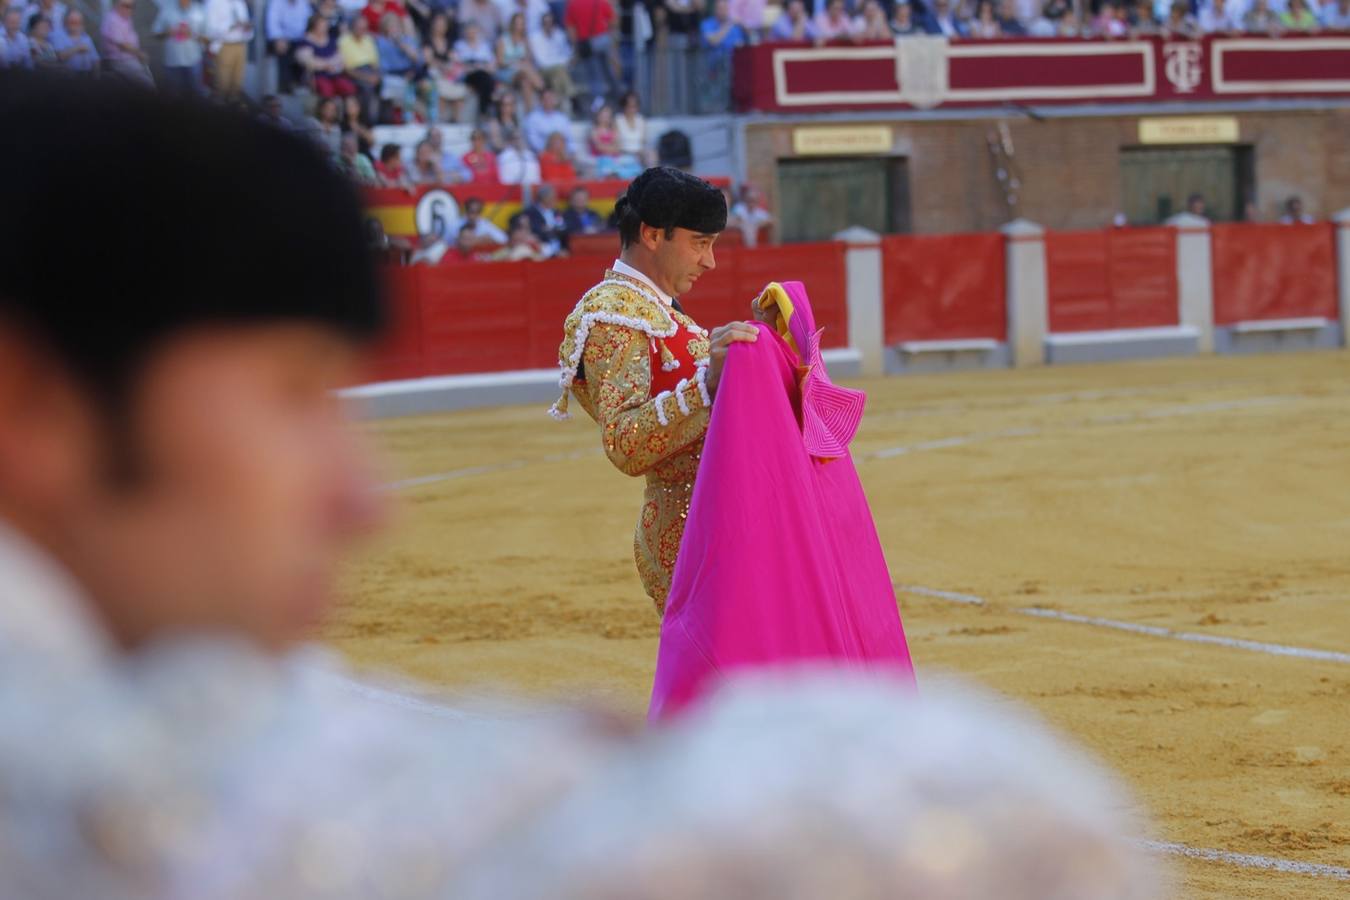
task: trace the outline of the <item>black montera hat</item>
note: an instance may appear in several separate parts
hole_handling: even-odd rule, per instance
[[[631,182],[626,192],[616,203],[617,218],[621,221],[629,209],[636,212],[642,223],[658,229],[678,227],[701,233],[715,234],[725,230],[728,212],[725,198],[721,190],[704,180],[673,167],[657,166],[646,170]]]

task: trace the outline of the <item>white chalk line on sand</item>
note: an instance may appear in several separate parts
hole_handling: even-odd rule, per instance
[[[1233,400],[1165,406],[1136,412],[1108,414],[1042,426],[1026,426],[953,436],[879,449],[855,457],[860,462],[889,459],[916,452],[944,449],[1003,439],[1037,436],[1052,432],[1143,421],[1150,421],[1267,406],[1281,405],[1301,398],[1296,395],[1274,395]]]
[[[1214,849],[1197,848],[1178,843],[1149,840],[1143,840],[1138,843],[1145,848],[1154,852],[1213,862],[1219,862],[1242,867],[1293,874],[1308,875],[1350,881],[1350,868],[1324,864],[1303,862],[1279,858]]]
[[[1215,645],[1278,656],[1350,664],[1350,653],[1293,646],[1224,636],[1174,630],[1169,628],[1072,613],[1041,607],[1007,607],[1007,611],[1022,615],[1089,625],[1174,640]],[[988,606],[984,599],[975,595],[941,590],[915,585],[896,585],[901,592],[971,605]]]
[[[1285,403],[1300,398],[1294,395],[1282,395],[1228,401],[1160,407],[1135,413],[1105,415],[1058,424],[1039,427],[1028,426],[946,437],[886,448],[855,456],[857,462],[888,459],[916,452],[954,448],[994,440],[1036,436],[1053,431],[1153,420]],[[571,461],[600,455],[601,450],[594,448],[570,453],[551,454],[534,460],[518,459],[457,469],[398,480],[383,485],[384,490],[393,491],[439,483],[457,479],[521,469],[533,465]]]

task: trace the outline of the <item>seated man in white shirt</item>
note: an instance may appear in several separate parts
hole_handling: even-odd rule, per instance
[[[503,184],[513,185],[520,184],[538,184],[541,180],[541,172],[538,157],[526,144],[524,137],[519,131],[512,131],[505,136],[506,146],[497,156],[498,180]]]
[[[551,12],[545,12],[541,18],[538,29],[529,34],[527,41],[531,56],[547,87],[565,101],[569,103],[578,93],[570,74],[570,67],[573,55],[571,42],[565,30],[559,26]]]
[[[525,136],[530,149],[537,153],[541,152],[545,149],[549,136],[556,132],[563,134],[568,140],[569,149],[575,154],[572,138],[571,118],[559,109],[559,96],[553,90],[545,90],[540,96],[540,105],[525,116],[524,126]]]
[[[1286,200],[1284,213],[1278,221],[1283,224],[1314,224],[1316,220],[1304,211],[1303,203],[1301,197],[1297,195],[1292,195]]]

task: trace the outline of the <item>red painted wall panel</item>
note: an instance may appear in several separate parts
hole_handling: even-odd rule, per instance
[[[1003,235],[997,233],[930,236],[890,236],[882,240],[885,341],[889,346],[905,341],[974,338],[1006,339],[1007,326],[1005,291],[1005,255]]]

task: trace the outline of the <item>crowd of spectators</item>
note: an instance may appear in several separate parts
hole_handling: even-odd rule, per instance
[[[710,16],[701,23],[700,34],[704,47],[722,49],[763,42],[849,42],[886,41],[897,37],[928,35],[976,39],[1008,37],[1123,37],[1152,34],[1194,37],[1211,33],[1268,33],[1350,29],[1350,0],[1086,0],[1077,11],[1072,0],[785,0],[781,4],[764,0],[713,0]]]
[[[469,197],[464,201],[458,218],[451,216],[442,221],[437,232],[423,237],[416,246],[406,244],[413,263],[437,264],[446,261],[494,261],[541,260],[569,253],[572,240],[577,235],[613,234],[615,225],[592,208],[590,192],[585,185],[572,185],[563,199],[552,184],[545,182],[535,187],[524,206],[509,219],[505,231],[487,217],[485,201],[478,197]],[[735,196],[725,187],[729,211],[726,231],[735,232],[740,243],[754,247],[774,224],[774,218],[765,207],[762,194],[752,185],[745,184]],[[419,146],[419,161],[413,168],[420,168],[423,149],[430,146],[425,142]],[[434,159],[434,153],[429,148],[424,155],[428,162]],[[410,173],[390,171],[391,176],[402,177]],[[396,153],[390,159],[396,167],[400,165]]]

